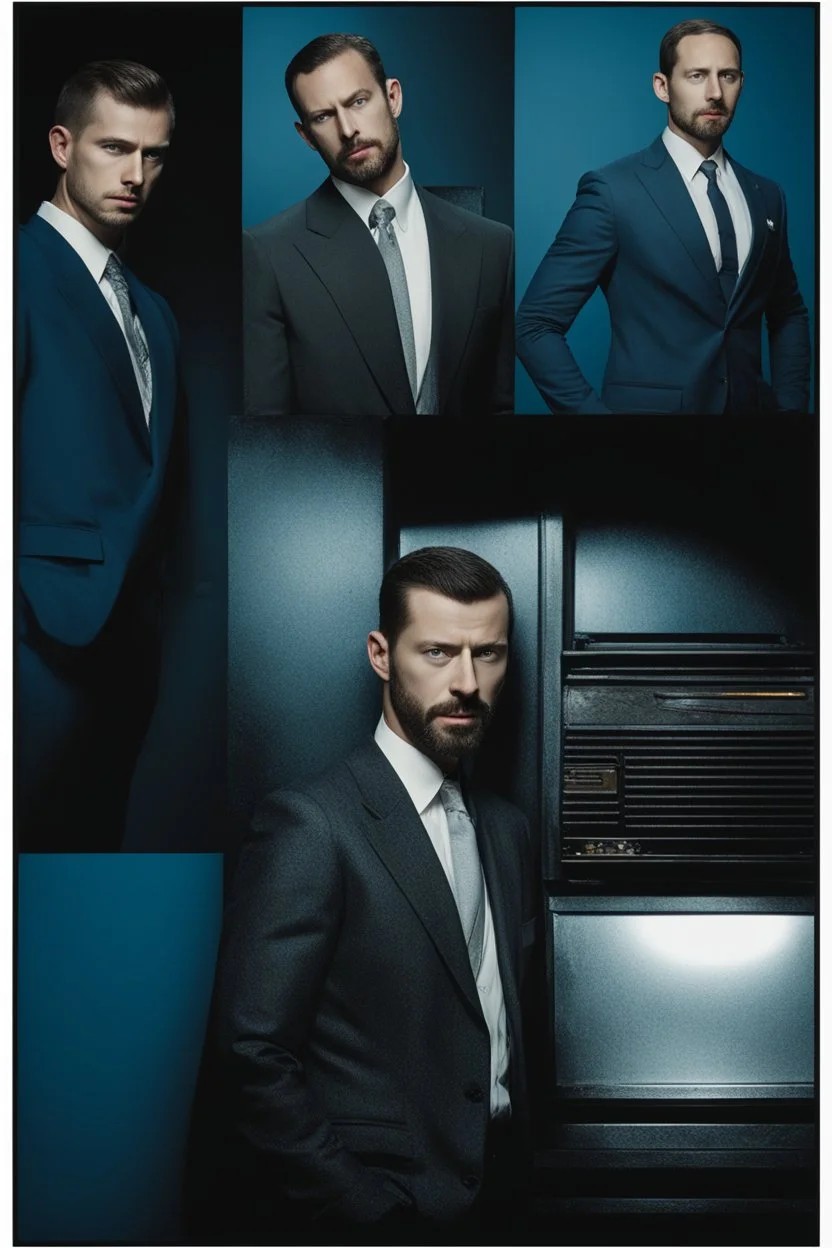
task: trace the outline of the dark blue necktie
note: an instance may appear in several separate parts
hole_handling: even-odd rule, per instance
[[[708,180],[707,194],[715,216],[720,240],[721,262],[719,278],[726,304],[730,301],[738,276],[738,256],[735,230],[727,203],[717,183],[717,166],[715,161],[708,159],[701,163],[700,168]]]

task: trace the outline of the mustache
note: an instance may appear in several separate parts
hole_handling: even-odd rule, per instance
[[[468,698],[463,698],[439,704],[431,708],[428,718],[432,719],[443,716],[456,715],[471,715],[483,718],[490,716],[491,706],[480,698],[477,693]]]
[[[373,147],[377,148],[381,145],[375,140],[366,138],[356,140],[348,144],[342,145],[341,152],[342,157],[348,156],[353,152],[363,148]]]

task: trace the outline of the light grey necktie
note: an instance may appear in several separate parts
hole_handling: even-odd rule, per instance
[[[128,286],[119,261],[112,253],[107,260],[104,273],[115,295],[121,311],[127,340],[138,364],[144,383],[145,390],[150,394],[151,380],[151,373],[148,349],[143,336],[138,331],[136,325],[136,314],[131,301]]]
[[[378,246],[388,273],[411,390],[415,401],[417,396],[417,370],[415,341],[409,293],[404,265],[393,224],[396,213],[395,208],[384,199],[379,199],[372,209],[369,218],[370,229],[378,229]]]
[[[447,816],[457,905],[475,980],[482,964],[485,909],[485,893],[474,825],[464,803],[459,785],[455,780],[445,779],[440,789],[440,797]]]

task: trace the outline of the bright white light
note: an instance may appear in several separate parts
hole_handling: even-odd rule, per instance
[[[638,937],[654,953],[666,960],[691,967],[738,967],[765,960],[781,949],[794,933],[794,917],[789,915],[747,914],[640,915],[635,925]]]

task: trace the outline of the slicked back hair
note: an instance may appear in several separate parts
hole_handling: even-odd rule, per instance
[[[55,124],[65,127],[74,133],[80,133],[92,120],[96,99],[99,93],[105,93],[120,103],[136,108],[168,111],[172,131],[175,119],[173,99],[167,85],[158,73],[144,65],[126,60],[101,60],[86,64],[64,83],[58,98],[55,110]]]
[[[391,648],[409,621],[408,591],[417,588],[428,589],[460,603],[471,603],[483,601],[502,593],[507,599],[509,615],[508,634],[510,638],[513,625],[513,603],[510,588],[496,568],[476,554],[460,548],[435,546],[422,548],[399,559],[384,575],[379,596],[379,628]]]
[[[687,19],[678,23],[665,33],[660,45],[659,56],[660,72],[670,78],[678,59],[678,43],[688,35],[718,34],[728,39],[736,46],[740,70],[742,65],[742,50],[739,38],[728,28],[708,19]]]
[[[301,49],[292,59],[285,72],[285,87],[292,104],[301,121],[306,121],[294,90],[296,78],[302,74],[308,74],[350,49],[358,52],[368,64],[376,81],[384,92],[386,86],[387,76],[378,51],[368,39],[360,35],[345,33],[332,33],[317,37]]]

